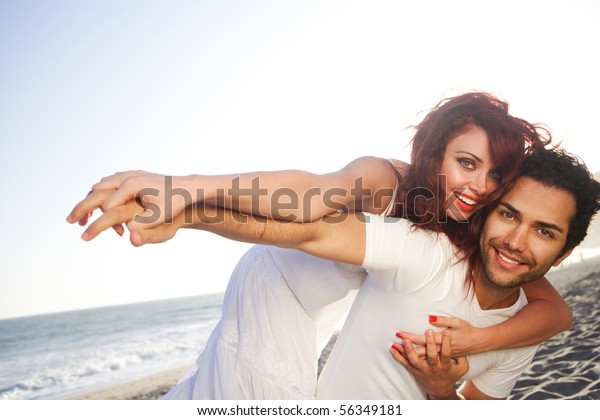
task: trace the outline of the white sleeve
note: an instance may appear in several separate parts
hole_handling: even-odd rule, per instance
[[[387,290],[393,290],[407,292],[422,285],[424,281],[447,269],[452,256],[448,251],[452,249],[446,237],[435,233],[414,227],[410,220],[366,214],[366,240],[365,257],[362,265],[371,275],[374,285],[378,281],[385,282],[381,285]],[[391,283],[390,279],[395,279]]]
[[[409,237],[410,227],[410,222],[405,219],[394,218],[370,214],[365,213],[366,233],[365,257],[362,266],[369,272],[383,270],[397,270],[402,263],[402,252],[398,252],[403,249]]]
[[[496,351],[500,358],[499,362],[492,368],[472,379],[473,384],[482,392],[487,395],[494,398],[504,398],[508,397],[522,373],[529,367],[534,357],[538,345],[521,348]]]

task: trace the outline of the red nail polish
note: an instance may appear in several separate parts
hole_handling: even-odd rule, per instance
[[[432,323],[438,322],[437,321],[437,316],[430,315],[429,318],[429,322]]]
[[[397,337],[402,339],[404,338],[403,334],[402,334],[398,332],[397,334],[396,332],[396,335]]]

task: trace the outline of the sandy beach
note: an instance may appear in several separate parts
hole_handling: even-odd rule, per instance
[[[517,384],[510,399],[600,399],[600,325],[594,322],[600,315],[600,256],[586,261],[581,258],[579,262],[560,267],[547,275],[550,280],[572,308],[574,316],[574,324],[571,330],[562,333],[548,340],[540,346],[533,363]],[[183,367],[126,383],[75,396],[68,399],[109,400],[147,400],[158,399],[168,391],[189,367]],[[328,353],[327,347],[320,362],[323,363]],[[328,348],[333,344],[333,339]]]
[[[172,387],[184,373],[194,366],[188,366],[163,372],[122,384],[118,384],[108,388],[104,388],[85,393],[72,396],[65,398],[75,400],[150,400],[157,399],[169,391]]]
[[[551,338],[541,345],[528,371],[522,376],[512,393],[511,399],[600,399],[600,324],[595,322],[600,314],[600,259],[596,258],[592,262],[578,264],[552,274],[560,283],[557,287],[573,311],[574,318],[573,327],[569,330]],[[571,281],[579,274],[579,280]],[[561,289],[560,282],[565,284]]]

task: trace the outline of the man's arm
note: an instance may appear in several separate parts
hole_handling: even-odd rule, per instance
[[[279,221],[260,217],[244,215],[233,210],[204,206],[196,206],[192,211],[195,223],[191,224],[193,228],[207,231],[237,241],[270,245],[301,250],[318,257],[358,265],[362,264],[365,255],[366,239],[365,219],[363,213],[335,213],[318,220],[308,223],[296,223]]]
[[[232,210],[202,205],[189,207],[175,218],[172,224],[164,224],[152,229],[132,229],[131,240],[133,244],[138,246],[147,243],[164,241],[173,237],[178,228],[185,227],[203,230],[237,241],[278,246],[298,249],[322,258],[359,265],[364,261],[366,242],[365,216],[361,213],[336,213],[310,223],[295,223],[278,221],[261,217],[245,215]],[[116,224],[126,223],[130,228],[133,217],[142,210],[133,200],[123,206],[119,206],[107,211],[89,226],[86,232],[93,236],[105,229]],[[108,192],[104,190],[90,193],[90,200],[94,202],[101,201]]]

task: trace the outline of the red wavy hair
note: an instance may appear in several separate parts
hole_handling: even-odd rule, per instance
[[[440,185],[440,169],[448,142],[471,127],[476,125],[487,133],[491,158],[502,177],[499,188],[487,197],[483,205],[493,202],[511,188],[518,176],[521,164],[526,154],[533,150],[546,147],[551,141],[550,132],[544,127],[510,115],[508,103],[488,93],[475,91],[443,100],[430,110],[419,124],[414,127],[415,133],[412,139],[411,168],[402,183],[396,197],[394,216],[406,218],[414,222],[415,227],[445,233],[456,247],[463,252],[465,261],[476,253],[482,224],[479,217],[469,223],[461,223],[446,217],[443,200],[445,194]]]

